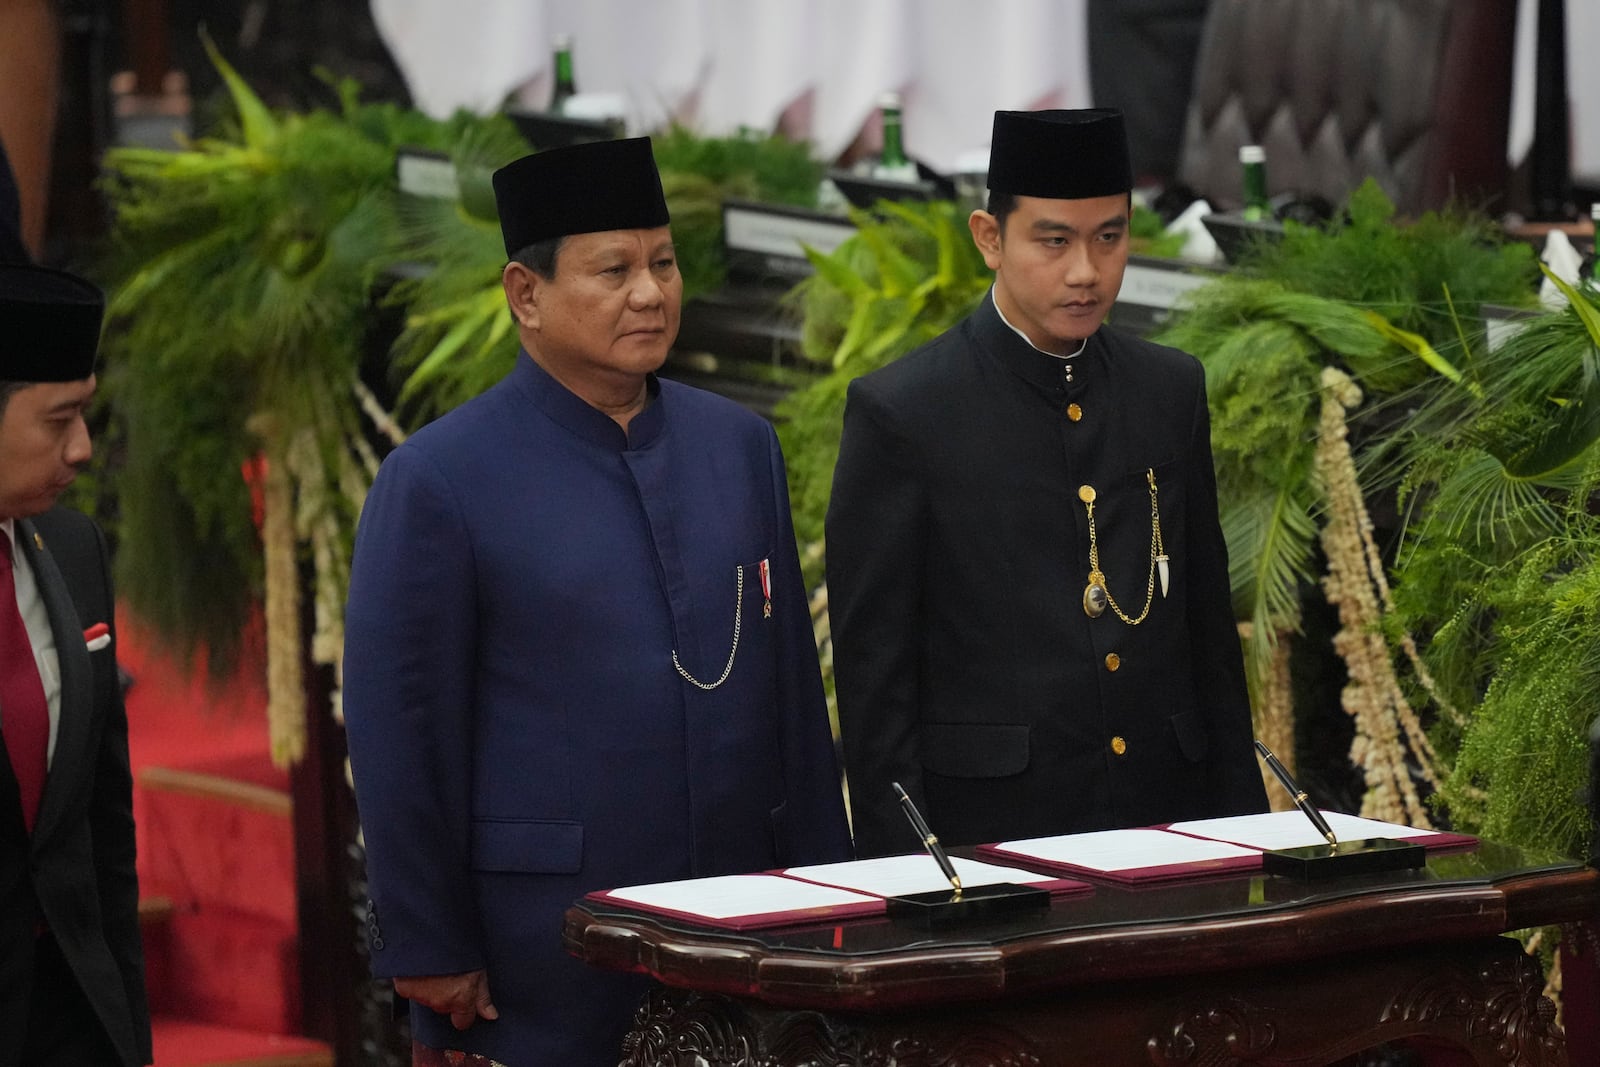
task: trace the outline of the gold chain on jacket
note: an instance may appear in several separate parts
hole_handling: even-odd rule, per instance
[[[1151,504],[1151,546],[1145,605],[1137,617],[1127,615],[1110,594],[1106,578],[1099,565],[1098,543],[1094,515],[1095,489],[1086,484],[1079,488],[1079,496],[1086,508],[1090,540],[1090,571],[1083,596],[1083,606],[1087,615],[1095,619],[1109,606],[1122,621],[1131,626],[1139,625],[1147,616],[1152,605],[1158,567],[1160,572],[1163,597],[1168,592],[1168,557],[1165,553],[1160,524],[1157,483],[1152,469],[1146,468]]]

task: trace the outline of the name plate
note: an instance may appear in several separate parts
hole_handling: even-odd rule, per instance
[[[1122,284],[1111,318],[1115,325],[1143,336],[1156,332],[1163,327],[1188,294],[1215,279],[1221,273],[1186,261],[1134,255],[1129,257]]]
[[[454,200],[458,198],[459,192],[456,170],[450,158],[442,153],[422,149],[402,148],[397,152],[396,165],[398,188],[402,193],[427,198]]]
[[[754,274],[760,276],[801,277],[812,273],[804,249],[810,247],[823,254],[831,253],[857,230],[848,218],[783,206],[728,199],[723,205],[724,243],[731,273]]]
[[[1492,352],[1498,349],[1505,341],[1519,333],[1526,328],[1527,321],[1537,316],[1540,312],[1535,309],[1516,308],[1500,305],[1484,304],[1479,308],[1485,327],[1487,349]]]
[[[1168,260],[1150,257],[1129,256],[1118,300],[1170,311],[1189,293],[1209,283],[1216,275],[1179,260]]]

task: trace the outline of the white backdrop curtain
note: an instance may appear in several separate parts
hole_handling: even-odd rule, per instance
[[[579,89],[622,94],[631,131],[649,130],[675,118],[706,134],[728,134],[743,126],[768,131],[779,126],[814,143],[819,156],[834,158],[854,141],[871,118],[879,94],[894,89],[905,95],[906,144],[913,154],[941,170],[953,170],[964,154],[987,146],[992,111],[1005,108],[1090,106],[1084,0],[649,0],[371,0],[374,17],[421,111],[442,117],[458,107],[490,112],[517,93],[534,106],[547,99],[554,37],[572,35]],[[1579,179],[1600,183],[1600,63],[1590,61],[1600,49],[1600,0],[1568,0],[1568,78],[1573,122],[1572,169]],[[1533,135],[1533,31],[1537,0],[1519,0],[1518,54],[1508,155],[1514,163],[1525,157]]]

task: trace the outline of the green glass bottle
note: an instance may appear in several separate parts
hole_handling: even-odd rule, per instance
[[[1592,234],[1591,239],[1591,265],[1590,280],[1600,290],[1600,202],[1591,203]]]
[[[561,35],[555,38],[554,47],[554,84],[549,111],[558,114],[564,111],[567,100],[578,92],[575,83],[571,36]]]
[[[1242,145],[1238,151],[1242,174],[1244,204],[1242,214],[1246,220],[1254,221],[1270,219],[1272,214],[1268,196],[1264,149],[1258,145]]]
[[[920,179],[916,166],[907,156],[904,149],[901,99],[898,93],[883,94],[879,101],[882,124],[882,147],[878,161],[872,168],[872,177],[880,180],[914,182]]]

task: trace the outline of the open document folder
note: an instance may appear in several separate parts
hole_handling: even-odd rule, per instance
[[[1128,884],[1183,880],[1260,869],[1261,852],[1327,843],[1301,811],[1293,810],[1179,823],[1164,827],[1101,831],[981,845],[979,853],[1002,862],[1016,862],[1071,874],[1083,874]],[[1458,848],[1473,845],[1477,839],[1467,835],[1423,829],[1331,812],[1322,813],[1341,842],[1383,837],[1414,842],[1428,849]]]
[[[1302,812],[1291,810],[1169,824],[1166,829],[1174,832],[1266,850],[1274,850],[1321,845],[1326,842]],[[1470,835],[1419,828],[1322,810],[1322,814],[1339,842],[1381,838],[1414,842],[1430,850],[1465,847],[1476,844],[1477,839]]]
[[[1260,850],[1223,842],[1206,840],[1160,829],[1140,828],[1102,831],[1004,842],[979,847],[980,853],[1002,861],[1022,862],[1058,871],[1086,874],[1119,882],[1134,883],[1189,879],[1260,868]]]
[[[590,893],[585,899],[630,907],[709,925],[743,929],[836,921],[840,919],[884,914],[886,897],[951,889],[933,860],[924,854],[910,855],[791,868],[780,872],[725,876],[640,885]],[[952,859],[964,887],[1010,883],[1036,886],[1055,894],[1090,892],[1089,884],[1053,875],[959,858]]]

